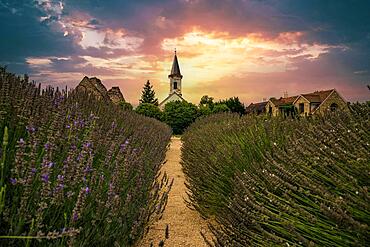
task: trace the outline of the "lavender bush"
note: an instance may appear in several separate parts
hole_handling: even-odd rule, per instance
[[[154,217],[161,214],[165,205],[170,184],[166,176],[158,174],[160,167],[164,160],[168,142],[171,134],[169,127],[155,120],[141,116],[129,111],[124,111],[109,102],[98,100],[84,92],[68,92],[52,88],[42,89],[34,84],[0,69],[0,158],[1,166],[0,195],[0,245],[53,246],[105,246],[109,245],[122,246],[133,245],[144,233],[149,221]]]
[[[302,118],[297,120],[248,116],[239,118],[233,115],[219,115],[204,119],[193,125],[183,137],[183,163],[184,171],[188,177],[187,184],[192,195],[189,203],[205,216],[212,219],[211,230],[214,234],[214,239],[208,239],[209,246],[365,246],[369,243],[370,207],[369,181],[370,169],[370,118],[370,106],[357,104],[350,107],[351,113],[340,112],[310,119]]]

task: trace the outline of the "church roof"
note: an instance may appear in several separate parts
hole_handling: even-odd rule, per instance
[[[159,105],[160,107],[166,103],[167,103],[168,100],[175,95],[179,97],[181,100],[186,102],[186,100],[179,94],[175,92],[172,93],[168,95],[170,96],[167,96]]]
[[[182,78],[182,75],[181,74],[179,65],[176,53],[175,51],[175,54],[172,66],[171,73],[169,76],[170,77],[174,76],[178,76]]]

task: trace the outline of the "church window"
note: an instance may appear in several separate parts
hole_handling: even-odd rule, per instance
[[[177,86],[177,82],[175,80],[174,83],[173,88],[175,89],[179,88]]]

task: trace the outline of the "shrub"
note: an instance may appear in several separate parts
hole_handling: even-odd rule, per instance
[[[122,101],[119,103],[119,105],[121,108],[121,109],[125,111],[127,110],[131,111],[129,110],[133,110],[133,107],[130,103]]]
[[[250,245],[263,246],[277,245],[332,246],[365,246],[369,239],[370,209],[368,188],[369,184],[368,176],[370,172],[368,147],[370,139],[370,108],[366,106],[353,105],[351,114],[340,112],[310,119],[285,119],[247,116],[239,118],[228,114],[215,115],[198,121],[190,127],[183,137],[183,163],[184,171],[187,176],[187,185],[191,193],[190,203],[204,216],[215,218],[210,228],[216,237],[208,243],[214,246],[246,246]]]
[[[175,101],[174,102],[170,102],[165,105],[163,113],[163,121],[169,125],[172,129],[174,134],[182,134],[185,129],[198,117],[198,112],[197,107],[193,104],[187,102]]]
[[[154,118],[158,120],[161,120],[162,116],[162,112],[160,111],[159,107],[153,104],[149,103],[141,103],[135,110],[137,113],[148,117]]]
[[[3,143],[0,147],[1,166],[0,197],[0,244],[11,246],[33,245],[38,246],[106,246],[111,244],[125,246],[132,245],[142,236],[149,219],[162,211],[166,200],[167,178],[163,177],[162,183],[156,182],[157,173],[164,159],[167,144],[171,133],[169,128],[156,120],[143,117],[129,111],[121,111],[120,107],[96,99],[85,93],[75,92],[66,93],[50,88],[43,90],[1,69],[0,74],[0,139]]]
[[[217,104],[224,104],[229,108],[231,112],[240,114],[241,115],[245,114],[245,108],[244,104],[241,103],[238,97],[231,97],[231,98],[224,100],[219,101]]]
[[[214,105],[214,106],[212,110],[212,113],[229,112],[230,110],[226,104],[218,104]]]

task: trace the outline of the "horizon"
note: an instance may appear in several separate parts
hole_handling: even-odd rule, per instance
[[[25,0],[17,1],[0,0],[0,17],[6,36],[0,40],[0,66],[8,66],[8,71],[18,74],[28,74],[30,79],[48,86],[75,88],[84,76],[99,78],[108,90],[113,86],[119,86],[127,102],[137,105],[145,82],[149,79],[160,102],[167,96],[169,91],[169,76],[175,48],[176,49],[183,80],[183,97],[196,105],[204,94],[219,100],[236,96],[247,106],[272,97],[281,98],[286,91],[290,96],[335,88],[347,100],[352,102],[369,100],[370,68],[370,2],[364,1],[341,2],[333,1],[315,1],[237,0],[214,0],[138,1],[127,3],[115,0],[106,1],[96,0],[79,2],[67,0],[38,0],[31,3]]]

